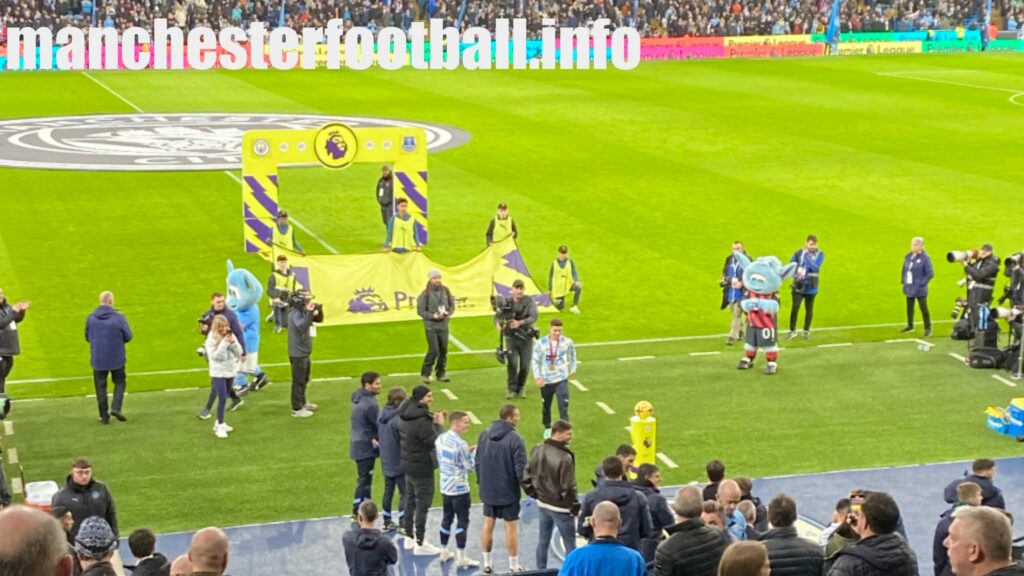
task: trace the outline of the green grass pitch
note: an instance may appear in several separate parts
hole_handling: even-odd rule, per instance
[[[1024,192],[1020,147],[1024,110],[1013,91],[1024,91],[1024,61],[1018,54],[646,63],[634,71],[544,72],[201,72],[90,73],[121,98],[82,73],[0,74],[0,117],[134,112],[126,100],[146,112],[252,112],[360,115],[444,123],[472,133],[468,145],[431,156],[431,257],[449,264],[465,262],[482,248],[485,225],[498,201],[509,202],[527,262],[541,281],[559,243],[569,244],[586,286],[581,316],[567,316],[566,334],[585,344],[719,334],[728,326],[716,281],[731,240],[743,239],[752,254],[787,257],[813,232],[826,254],[815,321],[817,328],[900,324],[904,305],[896,277],[912,236],[923,235],[937,268],[930,301],[934,318],[944,319],[957,294],[958,267],[944,264],[944,252],[992,242],[1001,258],[1024,247],[1010,208]],[[313,378],[310,398],[323,406],[315,419],[300,422],[288,417],[284,336],[265,332],[261,358],[275,383],[228,418],[237,431],[224,443],[194,417],[209,384],[196,353],[195,320],[223,283],[225,258],[263,274],[265,263],[241,252],[240,186],[223,172],[135,173],[54,172],[1,169],[0,284],[11,300],[33,299],[9,391],[14,398],[46,398],[15,407],[16,434],[3,442],[16,447],[29,480],[63,478],[70,458],[86,454],[115,492],[125,527],[148,525],[161,531],[346,513],[356,470],[346,457],[350,378],[370,368],[387,374],[417,371],[425,344],[419,322],[323,329],[315,344]],[[947,355],[963,347],[944,340],[949,324],[937,324],[936,347],[925,353],[913,343],[884,343],[898,337],[893,326],[819,331],[811,341],[786,344],[776,378],[734,370],[740,353],[717,338],[583,346],[579,378],[590,391],[571,391],[581,487],[602,456],[626,438],[623,428],[636,400],[650,400],[659,419],[659,449],[680,465],[663,473],[670,484],[697,479],[709,458],[724,458],[731,472],[754,476],[1016,454],[1017,444],[984,430],[982,412],[987,405],[1005,405],[1016,392],[986,372],[968,371]],[[343,254],[375,251],[383,239],[372,192],[377,169],[361,165],[339,174],[320,169],[289,169],[282,174],[282,198],[292,215]],[[137,334],[129,349],[128,424],[97,425],[83,327],[100,291],[112,289]],[[471,409],[486,425],[503,401],[503,371],[488,353],[452,355],[454,401],[436,394],[439,407]],[[487,319],[454,319],[451,331],[473,351],[494,348],[497,336]],[[521,405],[527,443],[540,441],[538,395],[533,391]],[[415,384],[411,377],[385,377],[385,386]],[[299,231],[310,253],[326,249]],[[597,409],[596,401],[608,403],[615,416]]]

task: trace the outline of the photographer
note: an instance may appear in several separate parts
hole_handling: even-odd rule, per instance
[[[721,310],[729,308],[732,320],[727,345],[732,345],[745,333],[746,318],[740,304],[744,297],[744,291],[742,282],[743,268],[736,254],[746,254],[742,241],[735,241],[732,246],[732,251],[725,261],[720,284],[723,293]]]
[[[810,329],[813,317],[814,303],[818,293],[819,277],[825,254],[817,247],[817,236],[808,234],[804,248],[796,251],[790,259],[790,263],[796,263],[798,267],[792,283],[792,308],[790,318],[790,327],[789,338],[793,340],[797,336],[796,328],[799,317],[801,302],[805,307],[805,316],[803,326],[803,336],[805,340],[810,338]]]
[[[268,280],[267,295],[271,298],[272,312],[272,317],[275,323],[275,333],[281,332],[287,325],[287,302],[291,294],[297,290],[297,281],[293,271],[289,265],[286,254],[277,255],[275,269]]]
[[[313,327],[313,322],[322,322],[324,317],[321,305],[313,301],[313,296],[306,290],[295,292],[288,303],[288,350],[292,377],[291,400],[293,417],[304,418],[311,417],[318,408],[316,404],[308,403],[306,399],[306,388],[310,379]]]
[[[991,303],[994,287],[999,271],[1000,264],[998,259],[993,253],[993,246],[987,243],[982,245],[978,257],[972,260],[966,258],[963,262],[965,274],[969,280],[967,285],[968,291],[968,305],[972,315],[977,314],[978,306],[987,306]]]
[[[533,340],[539,335],[533,326],[538,318],[538,309],[532,298],[524,295],[525,285],[524,280],[518,279],[513,282],[511,298],[507,299],[498,296],[495,300],[496,313],[494,319],[496,325],[502,336],[504,346],[499,353],[499,359],[507,363],[508,389],[505,399],[511,399],[516,397],[525,398],[525,383],[528,376],[533,350]]]

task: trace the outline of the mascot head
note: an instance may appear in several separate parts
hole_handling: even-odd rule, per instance
[[[263,287],[254,274],[245,269],[236,269],[231,260],[227,260],[228,273],[227,278],[227,294],[226,305],[233,310],[245,309],[257,305],[263,294]]]
[[[743,275],[743,284],[751,292],[759,294],[773,294],[779,291],[784,280],[793,277],[797,268],[797,263],[790,263],[783,266],[778,258],[771,256],[758,258],[752,262],[745,254],[737,253],[736,256],[744,270]]]

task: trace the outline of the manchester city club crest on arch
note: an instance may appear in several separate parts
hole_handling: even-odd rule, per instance
[[[414,136],[403,136],[402,149],[404,152],[411,153],[415,151],[417,146],[416,141]]]

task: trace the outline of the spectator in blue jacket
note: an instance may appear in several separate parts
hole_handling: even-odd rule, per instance
[[[618,534],[619,541],[629,547],[639,551],[643,539],[652,537],[653,533],[652,521],[646,497],[631,483],[624,480],[622,465],[618,458],[611,456],[604,460],[602,464],[605,480],[592,491],[585,495],[578,520],[577,533],[586,538],[591,539],[597,537],[591,519],[597,504],[608,500],[619,508],[621,524]]]
[[[399,427],[398,408],[406,398],[405,388],[395,387],[389,391],[387,401],[378,419],[378,446],[385,485],[382,503],[383,511],[383,531],[391,531],[397,529],[404,514],[405,502],[405,475],[404,468],[401,458],[401,436]],[[392,517],[392,504],[396,486],[400,494],[397,516]]]
[[[515,431],[521,414],[515,405],[506,404],[500,410],[499,419],[492,422],[491,426],[482,432],[477,442],[476,469],[480,499],[484,505],[484,518],[482,538],[484,573],[489,574],[493,572],[491,553],[493,544],[493,536],[496,520],[500,518],[505,522],[506,545],[509,555],[509,568],[511,572],[519,572],[518,553],[518,525],[520,510],[521,486],[527,462],[527,454],[523,438]]]
[[[797,270],[792,283],[792,294],[793,300],[790,318],[790,326],[789,339],[795,338],[797,334],[796,329],[801,303],[805,305],[805,317],[803,325],[803,338],[809,340],[815,299],[818,293],[820,270],[823,264],[825,255],[817,246],[817,237],[813,234],[807,236],[805,246],[794,253],[789,262],[797,264]]]
[[[100,294],[100,304],[87,318],[85,330],[85,339],[90,344],[91,358],[96,395],[101,422],[108,425],[111,415],[123,422],[127,420],[122,412],[123,399],[126,389],[126,355],[125,344],[131,341],[133,335],[126,317],[114,308],[114,297],[111,292],[105,291]],[[108,407],[108,396],[107,392],[108,374],[114,382],[114,395],[112,405]]]
[[[931,259],[924,250],[924,239],[916,236],[912,241],[911,252],[906,255],[904,260],[901,277],[902,288],[906,297],[907,311],[907,325],[901,332],[906,333],[914,331],[915,300],[920,308],[925,328],[924,337],[932,336],[930,312],[927,304],[928,286],[934,275]]]
[[[645,562],[640,554],[620,541],[616,536],[622,533],[621,526],[623,522],[620,508],[610,501],[600,501],[594,508],[590,521],[594,537],[588,545],[573,550],[566,558],[565,562],[559,572],[559,576],[646,576],[647,572]]]
[[[972,464],[972,473],[961,478],[953,481],[946,486],[944,492],[944,500],[951,505],[957,502],[957,486],[965,482],[973,482],[981,487],[983,500],[982,505],[996,508],[1005,509],[1005,501],[1001,489],[994,485],[993,480],[996,473],[996,464],[994,460],[985,458],[974,460]]]
[[[376,401],[376,395],[380,392],[381,386],[380,375],[372,370],[361,375],[361,387],[353,392],[351,399],[353,406],[351,414],[350,458],[356,462],[358,479],[353,504],[352,521],[357,524],[359,506],[363,501],[371,499],[372,475],[378,452],[378,418],[379,408]]]

